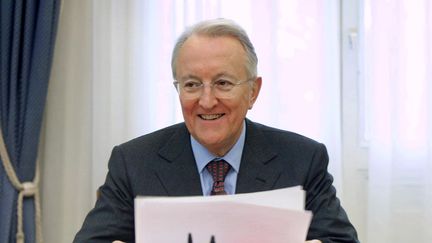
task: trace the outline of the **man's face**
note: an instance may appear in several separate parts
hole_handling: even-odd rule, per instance
[[[249,108],[251,108],[258,95],[261,84],[261,78],[257,78],[251,83],[248,82],[240,85],[236,85],[230,92],[232,92],[230,98],[222,98],[216,97],[213,89],[208,85],[222,76],[228,77],[232,80],[239,81],[244,81],[248,79],[245,67],[246,55],[244,48],[239,41],[231,37],[209,37],[198,35],[193,35],[184,43],[179,52],[176,62],[176,80],[180,82],[192,78],[205,84],[199,97],[192,99],[180,95],[180,100],[183,114],[186,125],[191,135],[211,152],[218,156],[226,154],[236,142],[241,133],[244,119]]]

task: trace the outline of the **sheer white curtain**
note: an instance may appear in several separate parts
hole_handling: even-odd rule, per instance
[[[406,0],[380,1],[364,0],[363,5],[364,9],[362,19],[364,33],[364,81],[365,135],[369,142],[369,148],[368,223],[368,243],[389,242],[431,242],[432,232],[430,228],[432,224],[432,99],[432,3],[427,0]]]
[[[175,1],[171,0],[159,1],[106,1],[99,0],[94,3],[95,29],[94,84],[93,88],[94,104],[93,124],[95,129],[94,144],[96,151],[94,158],[95,177],[93,185],[96,189],[104,179],[106,163],[112,145],[183,120],[172,81],[170,66],[171,51],[176,39],[185,27],[203,19],[221,17],[233,19],[246,29],[255,45],[259,60],[259,73],[263,78],[263,88],[256,106],[249,114],[250,119],[273,126],[298,132],[323,142],[328,146],[331,157],[331,168],[340,190],[340,98],[339,55],[339,8],[338,1],[308,1],[259,1],[195,0]]]

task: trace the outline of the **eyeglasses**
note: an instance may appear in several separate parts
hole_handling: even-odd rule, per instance
[[[253,81],[253,79],[249,79],[244,81],[239,81],[235,82],[225,78],[219,79],[214,81],[209,84],[205,84],[202,82],[197,80],[191,79],[184,81],[174,81],[173,83],[177,90],[180,96],[186,99],[194,99],[198,98],[202,95],[205,85],[209,85],[214,94],[218,98],[232,98],[235,96],[234,87],[244,84],[248,82]]]

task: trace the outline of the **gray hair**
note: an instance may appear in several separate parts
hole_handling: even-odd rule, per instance
[[[246,59],[245,68],[249,79],[257,76],[257,67],[258,59],[254,47],[249,38],[245,30],[240,26],[233,21],[226,19],[220,18],[218,19],[208,20],[200,22],[187,29],[181,34],[176,43],[173,50],[172,54],[171,65],[173,78],[176,79],[176,62],[178,55],[179,51],[188,38],[194,35],[202,35],[212,37],[229,36],[233,37],[239,41],[245,49],[246,53]]]

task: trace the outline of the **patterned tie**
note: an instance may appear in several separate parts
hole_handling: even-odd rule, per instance
[[[220,161],[212,161],[208,163],[206,167],[208,171],[209,171],[213,178],[214,183],[213,184],[213,188],[211,192],[211,195],[225,195],[227,194],[225,190],[224,189],[224,181],[227,174],[230,168],[230,164],[223,160],[218,160]]]

